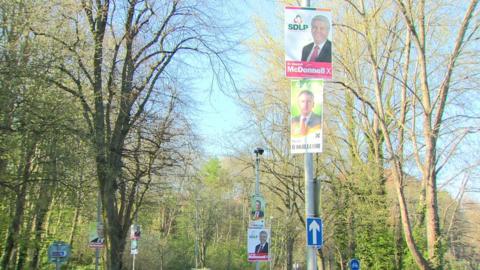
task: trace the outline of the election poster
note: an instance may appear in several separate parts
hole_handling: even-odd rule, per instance
[[[303,79],[301,80],[291,80],[291,153],[315,153],[322,152],[323,128],[323,94],[324,80],[317,80]]]
[[[133,240],[139,240],[141,235],[141,226],[137,224],[132,224],[130,228],[130,239]]]
[[[102,223],[98,223],[96,222],[94,223],[90,223],[89,226],[89,247],[94,248],[103,248],[105,240],[104,235],[104,227]]]
[[[270,261],[269,245],[270,243],[270,229],[264,228],[249,228],[248,230],[247,253],[248,251],[248,261],[252,262],[263,261]]]
[[[312,78],[330,80],[332,79],[332,51],[333,47],[332,40],[332,25],[331,10],[327,9],[298,7],[285,7],[285,23],[284,27],[285,37],[285,69],[287,78]]]
[[[131,255],[137,255],[138,253],[138,240],[131,240]]]
[[[265,211],[265,200],[263,196],[259,194],[255,194],[250,197],[250,207],[251,219],[249,227],[264,227]]]

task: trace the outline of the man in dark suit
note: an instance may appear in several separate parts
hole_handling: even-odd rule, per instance
[[[312,18],[311,25],[311,33],[313,38],[313,42],[303,47],[301,61],[316,62],[326,62],[331,63],[332,56],[331,47],[331,42],[327,39],[329,34],[330,28],[330,23],[328,18],[322,15],[317,15]]]
[[[268,237],[268,235],[266,231],[261,231],[259,235],[260,242],[255,248],[255,254],[260,254],[264,255],[268,254],[268,242],[266,242]]]
[[[293,136],[305,136],[314,131],[321,129],[322,125],[322,117],[319,115],[314,113],[313,109],[315,105],[314,100],[314,96],[312,92],[308,90],[303,90],[298,94],[297,99],[298,104],[300,111],[300,115],[292,118],[291,123],[291,131]]]
[[[264,213],[261,209],[261,202],[260,200],[256,200],[255,205],[255,211],[252,211],[252,218],[253,220],[257,220],[262,218],[264,217]]]

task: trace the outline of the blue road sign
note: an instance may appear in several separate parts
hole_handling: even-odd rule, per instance
[[[320,247],[323,245],[323,227],[321,218],[315,217],[309,217],[308,216],[306,225],[307,235],[307,246],[311,246]]]
[[[70,256],[71,250],[71,249],[70,245],[64,242],[60,241],[55,241],[49,246],[48,251],[48,258],[50,262],[58,263],[62,263],[67,261]]]
[[[67,252],[65,251],[51,251],[51,253],[49,255],[53,258],[62,258],[67,256]]]
[[[350,265],[350,269],[353,270],[360,270],[360,261],[357,259],[351,259],[349,265]]]

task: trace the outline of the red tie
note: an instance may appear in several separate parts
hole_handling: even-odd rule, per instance
[[[314,49],[310,58],[310,62],[315,62],[315,60],[318,56],[319,52],[319,48],[316,44],[314,47]]]

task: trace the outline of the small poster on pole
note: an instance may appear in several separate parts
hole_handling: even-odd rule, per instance
[[[323,128],[323,90],[324,80],[314,80],[304,79],[302,80],[291,80],[291,153],[313,153],[322,152]]]
[[[131,240],[131,255],[137,255],[138,253],[138,240]]]
[[[98,223],[97,222],[93,223],[89,223],[89,247],[94,248],[103,248],[104,246],[104,227],[102,223]]]
[[[255,194],[250,197],[250,213],[251,219],[249,228],[250,227],[260,228],[264,227],[265,211],[265,200],[263,196],[259,194]]]
[[[270,229],[264,228],[249,228],[248,230],[247,253],[248,251],[248,261],[252,262],[263,261],[270,261],[269,247],[270,239]]]
[[[285,35],[285,61],[286,77],[291,78],[311,78],[332,80],[332,28],[331,9],[326,9],[299,7],[285,7],[285,23],[284,27]]]
[[[132,224],[131,226],[130,237],[131,240],[139,240],[141,235],[141,229],[140,225],[136,224]]]

